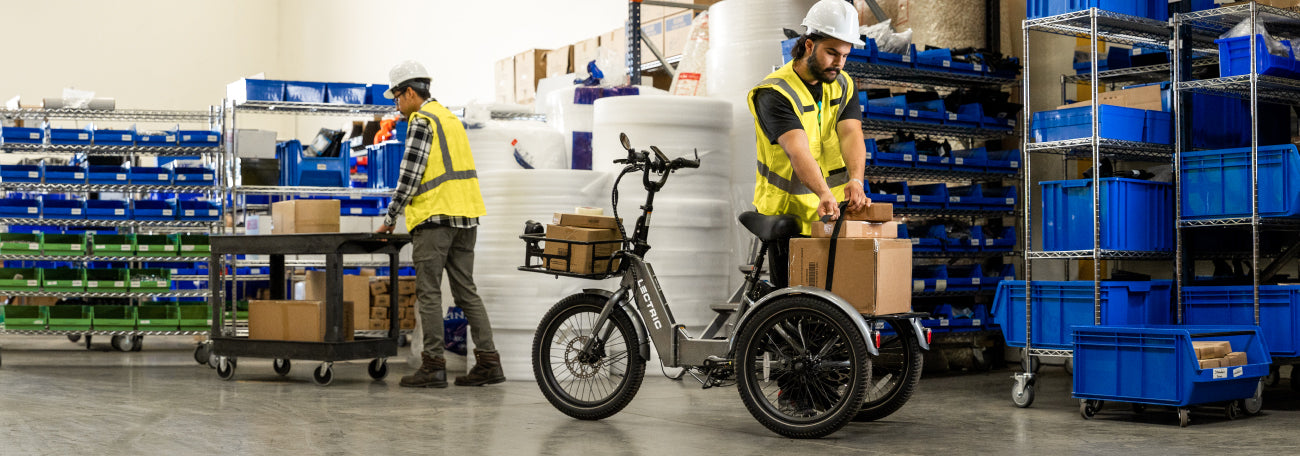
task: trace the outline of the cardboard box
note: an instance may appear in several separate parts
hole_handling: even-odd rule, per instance
[[[845,220],[841,229],[839,238],[871,238],[894,239],[898,237],[898,222],[883,222],[885,223]],[[828,238],[832,236],[835,223],[824,223],[819,221],[812,223],[812,234],[814,238]]]
[[[1212,359],[1205,359],[1199,360],[1199,369],[1209,369],[1223,367],[1222,363],[1223,359],[1221,358],[1216,358]]]
[[[522,104],[530,104],[535,101],[537,82],[545,77],[547,70],[546,60],[548,50],[533,49],[519,54],[514,57],[515,69],[515,103]]]
[[[695,14],[692,10],[669,15],[664,18],[664,51],[666,57],[682,55],[689,40]]]
[[[410,295],[408,296],[403,296],[401,299],[400,306],[398,307],[404,308],[408,308],[412,309],[416,307],[417,299],[415,295]]]
[[[330,233],[337,233],[340,229],[340,200],[289,200],[272,204],[273,234]]]
[[[389,315],[389,309],[384,307],[374,307],[369,310],[369,319],[387,319]]]
[[[318,301],[250,300],[249,305],[249,338],[257,340],[276,340],[318,342],[324,341],[326,327],[325,302]],[[353,340],[354,325],[351,304],[344,305],[344,313],[341,331],[345,340]]]
[[[1226,341],[1193,341],[1192,344],[1198,359],[1203,360],[1209,359],[1222,358],[1228,355],[1232,351],[1230,343]]]
[[[398,286],[398,295],[403,296],[408,295],[412,295],[416,293],[416,282],[415,277],[405,276],[407,277],[399,277]]]
[[[371,319],[369,322],[371,330],[387,330],[389,327],[389,320],[386,318],[382,319]]]
[[[890,222],[894,220],[893,209],[892,203],[874,202],[866,208],[853,212],[848,212],[845,214],[846,220],[853,221]]]
[[[609,266],[609,260],[600,260],[595,258],[611,256],[621,246],[617,243],[609,243],[590,245],[571,244],[566,242],[549,241],[545,243],[544,253],[550,255],[568,255],[571,261],[562,259],[548,259],[548,269],[584,274],[588,274],[594,271],[606,271]],[[613,229],[600,229],[552,225],[548,225],[546,233],[547,238],[583,242],[620,240],[619,232]]]
[[[653,44],[655,48],[663,52],[664,46],[664,24],[662,15],[658,16],[647,16],[642,14],[642,30],[645,34],[642,36],[641,55],[641,63],[646,64],[657,61],[646,42]],[[665,58],[669,55],[664,54]]]
[[[573,73],[585,71],[589,62],[596,60],[600,41],[600,37],[594,37],[574,44],[573,49],[571,65]]]
[[[570,44],[550,51],[546,52],[546,66],[545,77],[549,77],[564,76],[572,71],[571,60],[572,62],[573,48]]]
[[[1230,352],[1224,359],[1222,363],[1222,367],[1228,367],[1243,366],[1248,363],[1247,354],[1244,352]]]
[[[627,50],[626,30],[625,27],[620,27],[601,36],[601,40],[599,46],[621,55],[626,54]]]
[[[1160,111],[1164,110],[1163,92],[1158,84],[1104,92],[1098,94],[1098,104],[1109,105],[1148,110]],[[1058,109],[1091,106],[1091,101],[1082,101],[1058,107]]]
[[[369,284],[370,294],[373,298],[373,296],[385,295],[389,293],[389,288],[390,282],[388,277],[371,277]]]
[[[912,256],[910,239],[842,239],[837,241],[838,248],[835,265],[836,277],[831,291],[846,300],[864,314],[883,315],[910,312],[912,292]],[[790,240],[790,255],[789,282],[791,286],[807,286],[825,288],[825,272],[830,238],[800,238]]]
[[[598,216],[562,213],[555,213],[552,220],[552,224],[561,226],[570,227],[601,229],[612,229],[617,230],[620,221],[611,216]]]
[[[496,103],[507,104],[512,104],[516,101],[515,78],[515,58],[511,57],[494,62],[494,75],[495,85],[494,98]]]
[[[382,295],[375,295],[371,297],[371,308],[386,308],[391,307],[391,295],[384,294]]]
[[[342,284],[343,290],[342,299],[346,302],[353,303],[354,327],[360,329],[367,329],[369,317],[370,299],[369,291],[370,276],[364,275],[344,275]],[[322,271],[307,271],[305,281],[305,293],[304,300],[315,301],[324,301],[326,297],[326,273]]]
[[[404,320],[400,320],[400,329],[411,330],[415,329],[416,324],[416,320],[412,319],[406,319]]]

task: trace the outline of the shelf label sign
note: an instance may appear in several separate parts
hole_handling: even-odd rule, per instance
[[[905,114],[905,110],[901,108],[895,108],[895,116],[904,116]]]
[[[28,177],[31,178],[39,178],[39,172],[35,171],[31,171],[29,172],[28,173]]]
[[[168,209],[165,209],[161,211],[164,216],[169,216],[173,215],[172,210]]]
[[[36,214],[38,213],[38,209],[35,207],[31,207],[27,208],[27,213],[30,214]]]
[[[126,176],[125,174],[117,174],[116,176],[116,180],[121,181],[125,181],[127,177]]]
[[[919,245],[920,243],[920,238],[912,238],[911,240],[913,245]]]
[[[911,117],[919,117],[919,111],[917,110],[909,110],[908,112],[908,116]]]
[[[935,291],[939,292],[946,291],[947,285],[947,279],[937,279],[936,284]]]
[[[959,157],[955,157],[957,158],[954,158],[954,163],[958,165],[963,165],[964,163],[964,158]]]
[[[1013,161],[1011,162],[1010,163],[1010,167],[1013,168],[1019,168],[1019,162],[1017,161]]]
[[[132,281],[130,286],[133,288],[137,288],[141,286],[141,282],[137,281]]]
[[[982,323],[980,319],[972,319],[972,326],[982,326],[981,323]]]
[[[327,165],[323,163],[321,163],[316,165],[317,170],[321,170],[322,171],[327,170]]]
[[[961,197],[957,196],[951,196],[953,197],[949,197],[949,202],[954,203],[960,203],[961,201]]]
[[[125,209],[115,209],[114,211],[114,215],[125,215]]]
[[[81,215],[82,212],[81,209],[77,208],[73,208],[72,210],[71,208],[71,214],[74,215]]]
[[[151,324],[151,320],[140,320],[139,323],[145,325]]]
[[[866,155],[866,159],[868,160],[872,159],[873,155],[872,152],[867,152]]]
[[[115,287],[121,287],[125,286],[125,282],[123,281],[115,281],[114,284]]]
[[[125,142],[129,142],[133,141],[132,135],[128,134],[123,134],[121,140]]]
[[[27,286],[31,287],[35,287],[38,286],[38,281],[34,280],[28,280],[27,282]]]
[[[41,133],[35,132],[29,134],[29,139],[37,140],[41,139],[40,134]]]
[[[945,60],[943,61],[942,62],[942,66],[946,68],[950,68],[951,66],[951,61]]]
[[[977,277],[971,279],[973,285],[980,285],[981,283],[981,278]]]
[[[915,195],[913,196],[912,197],[912,202],[917,203],[921,202],[921,198],[919,195]]]
[[[1215,368],[1213,371],[1213,379],[1222,379],[1227,378],[1228,372],[1228,368]]]
[[[950,325],[950,321],[947,319],[940,319],[938,324],[942,327],[946,327]]]
[[[80,133],[76,136],[78,140],[89,140],[89,134],[87,133]]]
[[[120,248],[120,250],[124,251],[128,251],[131,249],[130,245],[121,245]],[[147,245],[145,248],[147,249]]]
[[[83,286],[81,280],[73,280],[71,284],[72,286],[77,287]]]
[[[972,65],[974,66],[973,67],[974,71],[978,72],[983,71],[983,67],[982,64],[976,63]]]
[[[168,180],[168,175],[166,174],[159,174],[157,179],[160,181],[164,181]]]
[[[194,215],[194,211],[192,210],[184,210],[185,214],[183,214],[187,217],[191,217]]]
[[[954,121],[958,120],[958,115],[954,113],[948,113],[948,118],[950,121]]]
[[[925,289],[925,282],[922,280],[914,280],[913,289],[914,292],[923,292]]]
[[[1243,367],[1236,367],[1233,371],[1232,376],[1235,378],[1240,377],[1244,374],[1244,370]]]
[[[913,156],[911,155],[904,155],[903,157],[903,161],[908,162],[912,162],[913,160]]]

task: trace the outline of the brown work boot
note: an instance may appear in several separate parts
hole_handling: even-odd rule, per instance
[[[426,353],[422,353],[422,365],[416,372],[411,375],[402,377],[399,384],[404,387],[421,387],[444,388],[448,386],[446,379],[445,360],[443,357],[433,357]]]
[[[501,367],[499,354],[496,351],[490,352],[475,350],[476,363],[467,376],[457,376],[454,383],[458,386],[479,386],[504,382],[506,380]]]

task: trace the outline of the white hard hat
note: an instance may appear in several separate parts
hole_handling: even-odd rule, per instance
[[[407,60],[398,64],[391,69],[389,73],[390,88],[384,92],[384,97],[390,99],[394,99],[393,89],[398,87],[404,83],[414,79],[431,79],[430,75],[423,65],[414,60]]]
[[[807,35],[817,32],[854,45],[861,46],[866,45],[860,38],[858,17],[857,10],[850,4],[843,0],[821,0],[811,7],[802,23],[807,29]]]

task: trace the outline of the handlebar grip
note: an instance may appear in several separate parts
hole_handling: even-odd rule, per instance
[[[687,159],[683,157],[680,157],[673,160],[671,164],[673,168],[699,168],[699,161],[695,160]]]

